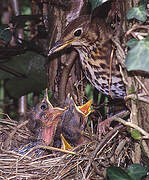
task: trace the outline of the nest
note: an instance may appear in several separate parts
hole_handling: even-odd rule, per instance
[[[48,146],[36,146],[32,148],[23,155],[15,151],[15,149],[27,144],[33,138],[30,133],[26,127],[27,121],[19,123],[8,117],[4,119],[0,119],[0,141],[1,145],[0,160],[0,176],[4,179],[55,179],[89,179],[105,179],[106,168],[112,164],[119,165],[122,167],[132,163],[131,153],[133,148],[133,143],[131,138],[127,136],[126,129],[123,125],[118,124],[111,130],[109,130],[103,138],[99,141],[95,133],[91,133],[93,135],[90,138],[89,142],[82,144],[79,146],[74,148],[73,151],[68,151],[61,149],[55,148]],[[35,149],[40,149],[43,151],[47,151],[47,148],[49,153],[41,155],[37,158],[34,153]],[[89,136],[90,133],[86,132]]]

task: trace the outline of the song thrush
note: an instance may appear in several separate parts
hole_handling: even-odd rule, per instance
[[[63,114],[66,109],[59,108],[57,107],[53,107],[51,103],[49,102],[48,97],[47,91],[46,89],[43,100],[35,106],[32,110],[29,115],[29,121],[27,126],[29,130],[30,130],[35,134],[37,134],[39,139],[42,139],[45,143],[47,145],[51,144],[51,143],[53,140],[58,124],[61,120]]]
[[[101,92],[106,95],[110,96],[114,99],[121,99],[126,95],[124,82],[123,82],[119,67],[113,55],[113,46],[111,38],[112,36],[112,31],[109,25],[102,20],[97,18],[92,20],[90,23],[90,16],[81,16],[71,22],[65,29],[60,39],[54,46],[54,47],[49,50],[49,55],[56,52],[68,47],[72,46],[78,51],[83,69],[86,76],[90,83],[95,87]]]
[[[91,103],[92,105],[92,100],[89,101],[85,104],[81,106],[77,106],[71,97],[68,95],[66,99],[67,103],[66,102],[67,109],[63,114],[62,118],[61,127],[61,131],[66,140],[70,143],[70,144],[75,146],[80,144],[87,140],[83,135],[83,133],[86,123],[87,125],[88,115],[93,111],[90,109]]]
[[[74,102],[73,99],[68,96],[67,97],[65,105],[67,107],[63,108],[53,107],[48,98],[48,95],[46,90],[44,96],[43,100],[36,105],[29,114],[29,121],[27,126],[29,130],[33,132],[35,134],[37,134],[39,140],[42,139],[45,144],[49,145],[53,142],[54,142],[54,146],[59,147],[60,147],[61,134],[74,146],[82,142],[83,142],[84,138],[82,135],[83,129],[87,121],[88,116],[92,111],[90,108],[92,101],[92,100],[89,101],[85,104],[81,106],[77,106]]]

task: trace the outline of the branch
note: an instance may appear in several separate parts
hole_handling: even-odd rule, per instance
[[[66,94],[66,90],[67,84],[69,77],[69,75],[74,64],[77,56],[77,52],[76,51],[72,51],[68,60],[67,63],[66,63],[61,76],[61,79],[59,87],[59,91],[58,95],[59,93],[59,98],[58,98],[60,102],[60,104],[63,104],[65,100]]]
[[[119,122],[125,125],[126,126],[132,127],[133,128],[137,130],[146,137],[145,138],[145,139],[149,139],[149,133],[144,130],[135,124],[134,124],[130,122],[128,122],[120,118],[118,118],[114,119],[114,120]],[[143,138],[143,137],[142,136],[142,138]]]

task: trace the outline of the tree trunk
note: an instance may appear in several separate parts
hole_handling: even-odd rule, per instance
[[[53,97],[53,103],[54,103],[61,106],[64,104],[66,96],[69,93],[73,94],[74,88],[73,86],[76,81],[76,79],[79,81],[78,77],[75,75],[77,74],[81,74],[81,66],[73,66],[75,63],[78,56],[76,51],[74,50],[67,50],[64,52],[60,52],[48,58],[48,64],[47,68],[48,76],[48,88],[52,91]],[[49,47],[51,47],[59,39],[64,28],[67,24],[77,17],[82,13],[85,13],[86,6],[86,0],[75,0],[77,1],[70,0],[72,1],[65,0],[65,4],[60,1],[54,2],[56,1],[51,1],[51,3],[49,7],[49,40],[50,38]],[[75,74],[74,73],[77,69],[77,73]],[[73,68],[78,67],[75,69]]]

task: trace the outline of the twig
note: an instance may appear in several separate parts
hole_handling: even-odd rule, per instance
[[[144,93],[140,93],[142,94],[139,94],[135,95],[137,94],[132,94],[125,96],[124,100],[125,98],[126,102],[128,99],[139,100],[148,104],[149,104],[149,99],[145,98],[147,97],[142,97],[145,96]]]
[[[127,142],[126,139],[123,139],[119,144],[116,149],[115,152],[116,155],[118,156]]]
[[[143,26],[138,25],[134,25],[133,27],[126,32],[126,35],[128,35],[133,31],[137,29],[145,29],[149,30],[149,26],[145,25],[146,26],[142,25]]]
[[[89,159],[89,161],[84,171],[84,176],[87,177],[87,174],[91,165],[91,159]]]
[[[28,120],[24,121],[20,124],[14,128],[14,130],[10,133],[8,139],[4,142],[6,143],[5,145],[7,148],[10,144],[10,142],[14,136],[18,129],[19,129],[23,126],[25,126],[28,122]]]
[[[106,140],[110,138],[110,140],[114,138],[117,134],[119,129],[120,129],[124,126],[120,125],[122,126],[118,126],[116,127],[107,134],[99,144],[95,150],[93,152],[92,159],[94,159],[95,158],[97,153],[102,151],[103,149],[107,144],[106,142],[108,141]]]
[[[69,60],[68,60],[66,65],[63,70],[61,77],[61,79],[59,87],[59,91],[58,95],[59,93],[59,98],[60,104],[63,104],[65,100],[66,92],[66,88],[69,77],[70,72],[73,66],[73,65],[75,62],[77,56],[77,52],[76,51],[72,51],[70,55]]]
[[[8,116],[10,115],[3,113],[1,113],[0,111],[0,115],[1,114],[5,116],[11,121],[13,120]],[[6,121],[6,120],[5,119],[5,121]]]
[[[24,121],[16,127],[12,133],[10,133],[10,136],[14,136],[14,135],[18,129],[19,129],[24,126],[28,123],[28,120],[27,120],[25,121]]]
[[[146,152],[146,153],[149,158],[149,147],[146,143],[145,140],[142,140],[142,144],[145,152]]]
[[[87,180],[85,177],[83,170],[81,166],[79,166],[80,169],[83,177],[82,180]]]
[[[113,120],[116,121],[117,121],[125,125],[126,126],[132,127],[133,128],[137,130],[147,138],[149,139],[149,133],[144,130],[135,124],[134,124],[130,122],[128,122],[120,118],[117,118]]]
[[[110,74],[108,86],[110,87],[108,87],[109,89],[109,93],[112,98],[111,90],[112,76],[112,65],[114,53],[114,47],[112,47],[112,49],[110,57]]]
[[[96,156],[100,149],[100,153],[103,149],[104,148],[105,148],[108,143],[110,141],[117,135],[119,128],[120,130],[123,126],[124,125],[119,125],[121,126],[116,127],[107,134],[99,144],[93,152],[90,159],[88,164],[84,171],[84,173],[85,177],[86,177],[90,167]],[[108,139],[108,142],[107,141]]]
[[[137,80],[144,90],[149,97],[149,92],[145,86],[138,77],[139,76],[134,76],[136,80]]]
[[[57,151],[69,154],[76,155],[80,155],[78,153],[70,151],[57,148],[49,146],[41,146],[41,145],[36,148],[38,148],[52,150],[53,151]]]

